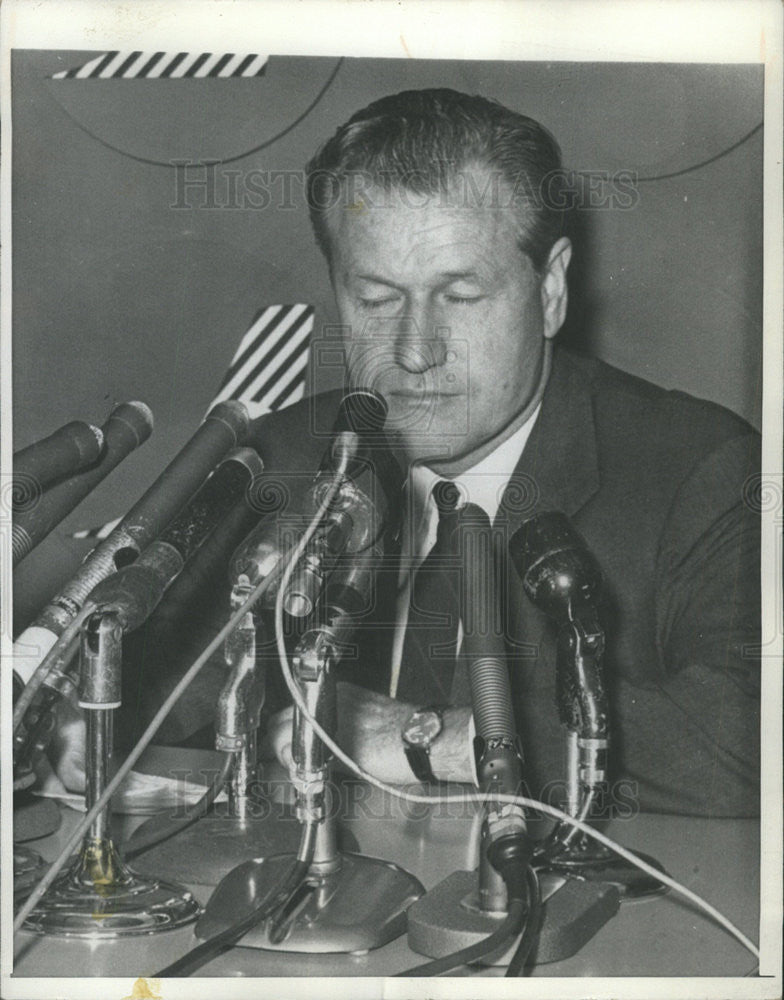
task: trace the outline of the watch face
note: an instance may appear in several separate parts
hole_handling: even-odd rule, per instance
[[[431,710],[422,710],[414,713],[407,722],[403,735],[406,742],[412,746],[429,746],[441,731],[442,721],[438,713]]]

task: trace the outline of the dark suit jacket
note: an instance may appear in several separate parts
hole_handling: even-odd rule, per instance
[[[744,483],[759,470],[759,438],[746,423],[717,405],[660,388],[596,361],[558,350],[540,414],[501,503],[495,526],[511,535],[524,520],[541,510],[560,510],[573,520],[601,565],[605,580],[600,612],[607,638],[605,666],[612,703],[612,781],[608,790],[607,814],[625,815],[637,808],[711,815],[752,815],[759,809],[759,516],[744,499]],[[526,776],[531,791],[559,801],[565,773],[565,742],[555,706],[555,627],[525,596],[515,573],[506,567],[506,639],[515,710],[524,747]],[[181,658],[183,669],[226,616],[225,548],[199,574],[199,588],[178,581],[145,635],[136,638],[148,679],[155,673],[159,681],[145,688],[146,699],[155,704],[180,671],[155,667]],[[340,396],[330,392],[256,421],[251,434],[275,492],[295,496],[305,489],[323,453]],[[377,639],[377,649],[345,668],[343,676],[383,691],[389,674],[386,659],[393,618],[390,587],[381,583],[361,632]],[[223,670],[217,661],[172,718],[169,734],[172,743],[210,721]],[[270,675],[269,710],[276,709],[281,685]],[[454,691],[459,702],[466,694],[458,674]]]

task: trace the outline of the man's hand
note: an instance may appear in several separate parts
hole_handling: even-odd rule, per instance
[[[401,734],[404,724],[416,707],[349,683],[342,682],[337,685],[338,732],[334,736],[339,746],[365,770],[383,781],[394,784],[409,784],[416,780],[406,758]],[[470,708],[447,709],[444,714],[444,729],[431,750],[431,763],[436,777],[445,780],[473,782],[468,733]],[[291,748],[293,708],[289,707],[273,716],[263,744],[268,756],[275,756],[290,772],[293,767]],[[345,769],[341,762],[336,760],[336,766]]]
[[[61,699],[57,708],[57,724],[47,751],[47,755],[56,773],[69,792],[84,792],[85,784],[86,722],[84,713],[75,702],[66,697]]]

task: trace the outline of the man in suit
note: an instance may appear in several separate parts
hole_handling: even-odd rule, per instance
[[[564,235],[559,193],[560,161],[556,142],[538,123],[492,102],[441,89],[393,94],[356,113],[325,145],[308,166],[308,196],[315,236],[324,252],[343,326],[343,345],[349,385],[377,389],[389,403],[386,431],[405,475],[398,540],[388,537],[371,608],[357,631],[357,655],[338,669],[338,741],[364,768],[389,781],[472,780],[471,713],[460,649],[460,624],[448,613],[441,634],[424,627],[418,576],[438,536],[440,482],[485,510],[501,538],[502,610],[507,656],[529,790],[550,796],[565,776],[565,737],[555,705],[555,629],[527,598],[506,557],[506,542],[523,521],[542,510],[562,511],[582,534],[605,574],[600,613],[607,636],[605,666],[612,707],[612,806],[712,815],[752,815],[759,809],[759,537],[757,519],[743,499],[743,485],[759,468],[758,439],[747,424],[719,406],[661,389],[592,360],[552,347],[566,313],[570,242]],[[227,551],[198,599],[187,582],[175,584],[149,629],[134,638],[145,678],[128,671],[126,704],[161,704],[154,663],[189,662],[225,617]],[[252,436],[270,476],[302,490],[320,461],[341,393],[328,393],[257,421]],[[223,670],[205,671],[166,723],[173,743],[210,724]],[[290,760],[291,708],[268,721],[267,744],[284,762]],[[415,755],[408,752],[412,727],[428,730]],[[269,675],[270,707],[276,707],[274,669]]]
[[[613,758],[617,792],[644,808],[716,815],[751,815],[758,809],[759,593],[759,536],[755,515],[743,501],[743,483],[759,469],[758,439],[748,425],[721,407],[661,389],[599,363],[552,347],[567,308],[567,272],[571,251],[558,208],[559,151],[553,139],[539,124],[489,101],[443,90],[400,93],[373,103],[341,127],[310,163],[308,189],[314,233],[326,257],[341,319],[350,385],[376,388],[389,401],[388,433],[408,476],[403,495],[402,559],[397,560],[397,586],[378,587],[379,599],[359,637],[351,683],[340,684],[339,737],[363,767],[392,782],[414,779],[402,735],[417,709],[440,715],[428,753],[431,779],[471,780],[470,711],[460,665],[433,656],[434,635],[421,627],[417,643],[416,574],[436,539],[438,512],[432,489],[437,480],[452,481],[467,500],[481,505],[507,539],[526,518],[547,509],[564,512],[585,538],[606,575],[601,611],[607,635],[606,667],[613,709]],[[541,793],[565,774],[565,741],[555,707],[555,634],[553,625],[527,600],[514,573],[503,567],[506,649],[530,789]],[[256,428],[260,452],[273,448],[285,469],[313,409],[307,402],[297,410],[263,419]],[[272,723],[271,744],[287,761],[291,718],[285,711]],[[458,641],[446,629],[436,647]]]

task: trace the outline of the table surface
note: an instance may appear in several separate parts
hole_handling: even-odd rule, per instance
[[[660,897],[623,903],[618,913],[571,959],[534,968],[532,976],[743,976],[755,968],[755,960],[736,939],[681,896],[672,891]],[[604,831],[626,847],[653,855],[671,875],[714,905],[755,942],[759,936],[759,823],[755,820],[721,820],[643,814],[609,821]],[[476,856],[475,825],[462,806],[456,812],[442,807],[407,806],[365,785],[353,783],[343,787],[341,829],[355,836],[360,852],[396,863],[417,877],[428,891],[456,869],[473,869]],[[88,942],[21,932],[16,938],[14,976],[151,976],[198,943],[191,927],[119,941]],[[405,936],[363,955],[307,955],[234,947],[202,967],[198,976],[391,976],[425,960],[410,950]],[[134,860],[132,867],[184,883],[204,905],[217,879],[201,834],[195,826],[188,841],[170,840],[165,870],[156,869],[153,851]],[[153,752],[151,770],[193,768],[194,777],[216,758],[204,752],[160,749]],[[62,806],[62,824],[55,834],[27,844],[52,861],[82,814]],[[115,817],[116,839],[125,838],[144,817]],[[296,823],[285,823],[287,850],[296,850]],[[236,845],[238,859],[259,854],[240,837]],[[482,975],[502,975],[503,969],[484,969]],[[476,968],[463,970],[463,975],[478,975]]]

